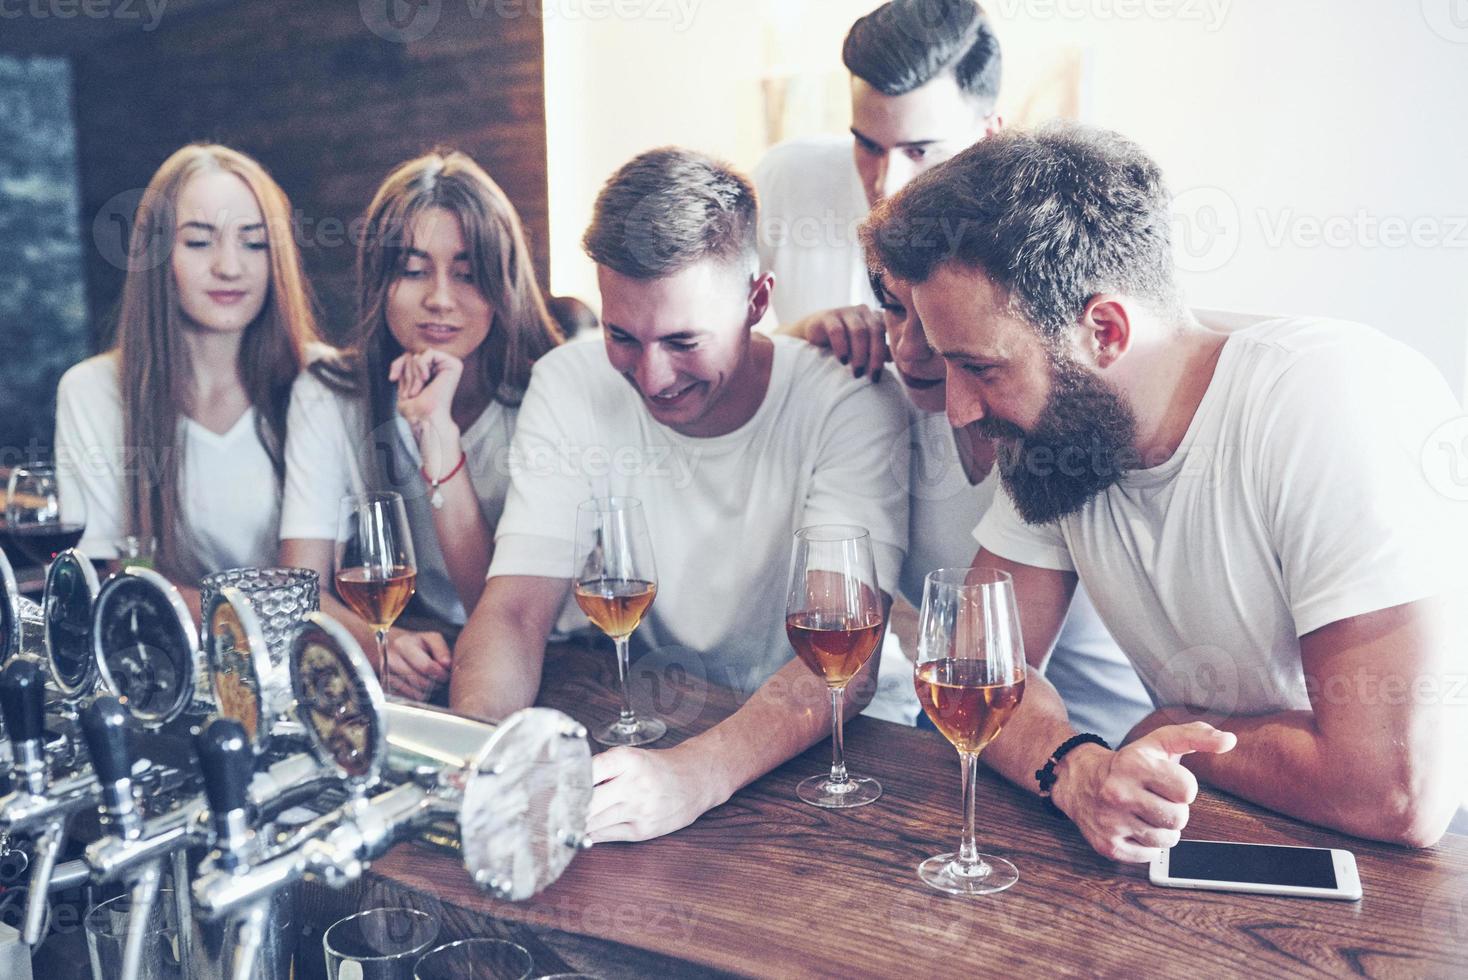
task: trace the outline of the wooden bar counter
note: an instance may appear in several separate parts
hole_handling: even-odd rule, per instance
[[[823,811],[795,799],[796,782],[829,766],[829,739],[762,778],[685,829],[648,843],[599,845],[578,856],[561,879],[528,903],[499,903],[477,890],[455,856],[404,843],[379,860],[353,889],[336,893],[313,885],[305,899],[311,926],[368,906],[406,904],[435,912],[445,940],[470,935],[508,935],[530,947],[538,976],[571,967],[601,976],[899,976],[1060,975],[1229,977],[1294,976],[1468,977],[1468,837],[1452,834],[1431,850],[1415,851],[1367,842],[1293,821],[1205,789],[1194,807],[1186,837],[1347,848],[1357,856],[1365,898],[1358,903],[1166,889],[1149,884],[1144,866],[1115,864],[1094,854],[1069,822],[1046,813],[1039,800],[984,771],[978,793],[979,848],[1011,859],[1021,871],[1019,884],[995,897],[959,898],[931,891],[914,876],[921,859],[956,846],[961,826],[959,764],[955,750],[938,735],[861,717],[846,725],[847,765],[882,782],[883,795],[875,804],[849,811]],[[651,707],[671,724],[661,748],[703,730],[734,709],[733,696],[688,679],[677,666],[640,670],[634,665],[636,705]],[[543,701],[591,725],[616,715],[611,653],[568,647],[548,656]]]

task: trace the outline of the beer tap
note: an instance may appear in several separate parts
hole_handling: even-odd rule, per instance
[[[100,791],[100,811],[102,827],[124,840],[137,840],[142,834],[143,820],[135,799],[127,741],[128,716],[115,696],[103,695],[81,712],[81,725]],[[144,945],[148,938],[149,919],[160,889],[163,869],[161,860],[154,860],[135,869],[130,886],[130,913],[123,957],[122,980],[135,980],[139,972]],[[176,893],[187,878],[176,873]],[[188,930],[180,929],[180,943],[186,944]]]
[[[22,933],[25,943],[34,946],[40,941],[49,887],[71,816],[96,804],[97,778],[89,773],[52,782],[44,747],[45,683],[40,665],[28,660],[14,660],[0,673],[0,706],[11,741],[13,757],[11,771],[12,791],[0,801],[0,834],[31,834],[34,839],[29,889]]]
[[[269,741],[271,716],[263,692],[268,688],[260,673],[269,667],[268,651],[249,600],[235,588],[224,588],[205,611],[204,641],[221,716],[235,721],[243,732],[249,750],[243,772],[248,805],[265,822],[292,806],[319,795],[323,786],[337,784],[335,773],[311,753],[294,753],[257,772],[250,771]],[[215,835],[207,792],[211,766],[205,763],[206,793],[187,799],[168,812],[148,820],[136,835],[110,834],[88,846],[85,857],[98,884],[129,877],[133,871],[170,854],[179,854],[189,848],[211,846]],[[203,755],[196,739],[195,750]]]
[[[245,727],[233,718],[217,718],[195,738],[195,747],[205,779],[205,790],[208,801],[208,819],[215,845],[200,867],[200,872],[231,878],[241,873],[261,850],[262,840],[251,825],[249,809],[249,788],[253,756]],[[223,965],[230,980],[248,980],[253,976],[258,955],[265,942],[272,889],[260,891],[243,911],[235,916],[235,933],[230,956]]]
[[[589,757],[583,726],[556,711],[533,708],[518,712],[497,728],[437,711],[463,734],[471,726],[489,734],[483,749],[469,762],[441,767],[415,765],[406,781],[375,795],[354,794],[346,803],[270,845],[235,832],[241,848],[229,855],[222,835],[194,881],[194,901],[207,919],[252,906],[275,891],[306,877],[338,888],[359,877],[369,862],[397,843],[442,818],[456,819],[462,831],[465,863],[476,883],[501,899],[525,899],[558,877],[575,852],[587,846],[583,832],[589,799]]]
[[[276,891],[306,877],[337,887],[360,876],[366,865],[396,843],[447,817],[458,822],[465,866],[476,883],[504,899],[524,900],[555,880],[585,842],[584,828],[590,802],[590,755],[584,727],[562,713],[544,708],[525,709],[496,726],[421,706],[388,703],[353,637],[331,618],[317,612],[298,628],[291,645],[291,675],[300,719],[323,757],[332,760],[350,794],[348,802],[272,842],[253,836],[216,814],[216,847],[200,866],[192,888],[196,907],[205,918],[237,918]],[[212,802],[229,807],[239,798],[222,785],[212,789]],[[227,779],[224,768],[211,765],[219,782]]]

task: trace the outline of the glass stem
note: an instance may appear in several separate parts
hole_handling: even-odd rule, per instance
[[[618,727],[627,730],[634,729],[638,723],[631,703],[628,684],[629,662],[629,635],[614,638],[616,648],[619,682],[622,701]]]
[[[384,628],[379,628],[374,631],[379,655],[379,678],[385,694],[391,693],[387,662],[387,640],[388,630]]]
[[[833,758],[829,782],[834,785],[845,785],[849,778],[844,762],[844,744],[843,707],[844,687],[830,689],[832,717],[832,738]]]
[[[964,827],[957,858],[957,862],[964,873],[972,875],[981,873],[985,870],[977,848],[975,839],[976,793],[978,753],[961,752],[962,790],[963,795]]]

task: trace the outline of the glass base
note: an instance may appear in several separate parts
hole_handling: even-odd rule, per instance
[[[661,719],[640,717],[630,724],[624,724],[620,719],[591,733],[591,737],[600,744],[610,746],[635,746],[649,743],[658,740],[666,734],[666,725]]]
[[[797,787],[797,795],[802,801],[819,807],[836,809],[856,807],[872,803],[882,795],[882,788],[877,780],[865,777],[849,777],[845,783],[833,783],[828,773],[810,777],[800,782]]]
[[[1018,871],[1012,863],[1002,858],[980,854],[977,863],[966,873],[958,861],[958,853],[950,852],[927,859],[918,866],[918,876],[930,887],[955,895],[985,895],[1002,891],[1014,885],[1019,879]]]

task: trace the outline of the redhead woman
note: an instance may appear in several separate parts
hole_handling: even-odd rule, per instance
[[[316,569],[323,578],[323,607],[347,624],[371,650],[372,629],[326,588],[334,571],[338,508],[343,495],[389,489],[403,495],[417,561],[416,608],[436,622],[461,626],[483,588],[497,523],[509,484],[508,450],[517,408],[535,360],[561,341],[535,278],[518,215],[501,189],[474,161],[462,153],[437,151],[402,164],[387,177],[370,204],[358,261],[358,313],[349,350],[326,354],[297,380],[291,401],[281,551],[283,563]],[[389,632],[385,684],[391,692],[423,699],[448,680],[452,645],[440,631],[395,628]]]
[[[179,149],[162,164],[144,191],[135,220],[114,348],[73,366],[59,382],[56,450],[63,495],[81,494],[87,502],[88,525],[80,547],[93,559],[114,559],[125,536],[156,543],[156,566],[180,587],[197,614],[199,580],[206,573],[232,567],[275,564],[289,397],[308,345],[319,338],[298,250],[291,234],[291,206],[281,189],[255,160],[221,145],[197,144]]]

